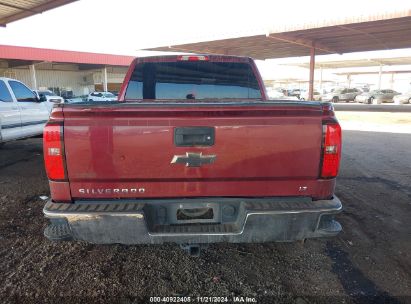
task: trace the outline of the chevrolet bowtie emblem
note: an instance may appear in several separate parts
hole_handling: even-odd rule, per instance
[[[216,159],[216,155],[204,155],[203,157],[202,153],[194,153],[186,152],[186,155],[175,155],[172,160],[170,164],[184,164],[188,167],[199,167],[205,164],[213,164]]]

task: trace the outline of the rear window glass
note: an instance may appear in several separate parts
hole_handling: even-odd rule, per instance
[[[146,99],[150,100],[161,99],[175,100],[188,99],[261,99],[261,94],[257,80],[250,65],[246,63],[228,62],[219,62],[197,61],[190,62],[184,61],[171,62],[145,63],[137,64],[128,85],[125,98],[128,99]]]

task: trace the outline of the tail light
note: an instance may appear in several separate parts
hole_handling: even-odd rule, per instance
[[[50,180],[65,180],[66,178],[64,155],[63,134],[63,128],[61,124],[52,123],[48,123],[45,127],[43,133],[43,149],[46,171],[47,175]]]
[[[338,174],[340,162],[342,145],[341,128],[337,121],[333,121],[331,122],[325,122],[323,125],[323,134],[322,155],[321,174],[321,178],[335,178]]]

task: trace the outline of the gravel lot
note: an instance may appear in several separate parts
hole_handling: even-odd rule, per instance
[[[230,298],[239,295],[257,298],[258,303],[286,302],[293,303],[411,303],[411,229],[409,224],[411,217],[411,134],[344,131],[344,148],[342,168],[336,192],[342,201],[345,209],[339,218],[344,230],[338,237],[332,239],[310,240],[303,245],[299,243],[238,245],[225,244],[211,245],[200,258],[189,257],[174,245],[152,246],[91,245],[79,242],[65,243],[53,243],[43,238],[43,230],[47,223],[42,214],[43,203],[39,196],[48,194],[48,185],[43,167],[41,138],[27,139],[6,144],[0,151],[0,303],[65,303],[106,302],[129,303],[146,302],[150,296],[226,296]]]

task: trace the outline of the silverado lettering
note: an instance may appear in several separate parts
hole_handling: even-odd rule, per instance
[[[107,193],[105,194],[118,193],[144,193],[146,189],[142,188],[132,188],[130,189],[78,189],[79,193],[84,194],[92,194],[96,193],[101,194]]]

